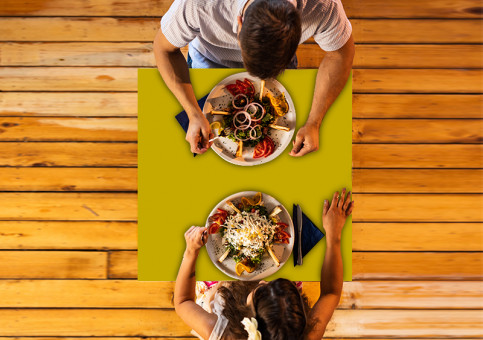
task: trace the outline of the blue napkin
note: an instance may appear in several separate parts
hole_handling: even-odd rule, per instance
[[[301,242],[302,252],[302,258],[322,239],[325,235],[302,211],[302,238]],[[295,239],[293,251],[294,265],[295,266],[297,265],[298,255],[298,233],[299,227],[297,221],[297,211],[295,203],[293,206],[293,221],[295,233]]]
[[[183,111],[181,112],[175,116],[176,119],[186,133],[188,131],[189,123],[189,119],[187,115],[186,111]],[[208,96],[209,95],[205,95],[205,96],[198,100],[198,105],[201,107],[199,108],[203,108],[205,102]],[[195,158],[197,154],[195,152],[194,156]]]

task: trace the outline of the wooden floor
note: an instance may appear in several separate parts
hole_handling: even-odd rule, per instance
[[[137,216],[137,78],[137,67],[155,67],[151,42],[170,0],[1,0],[0,13],[0,338],[63,338],[98,337],[102,339],[147,337],[190,338],[189,330],[172,309],[173,282],[136,282]],[[477,338],[483,335],[482,261],[483,223],[482,6],[479,0],[391,0],[343,0],[357,42],[353,76],[353,187],[356,204],[353,227],[353,282],[345,284],[343,300],[328,328],[328,338]],[[301,67],[316,67],[324,55],[311,40],[298,49]],[[312,300],[317,292],[317,284],[308,282],[305,287]]]

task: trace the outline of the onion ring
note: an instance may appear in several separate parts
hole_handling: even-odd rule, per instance
[[[242,109],[247,106],[246,105],[246,104],[242,106],[237,106],[235,103],[237,99],[238,98],[242,97],[245,101],[247,103],[248,103],[248,99],[246,95],[242,94],[239,94],[235,95],[232,101],[232,104],[234,108],[238,109]]]
[[[242,129],[246,129],[251,125],[252,119],[250,115],[245,111],[238,111],[233,118],[233,125],[236,127],[234,128]],[[237,117],[243,116],[246,118],[242,120]]]
[[[251,117],[252,119],[252,121],[257,122],[261,120],[264,116],[266,112],[265,111],[264,107],[258,103],[254,102],[251,103],[246,105],[244,109]],[[261,116],[258,118],[255,117],[258,111],[258,108],[261,108]],[[255,111],[253,112],[249,109],[252,107],[256,108],[255,109]]]
[[[258,139],[262,136],[262,132],[261,127],[260,125],[256,125],[252,127],[249,133],[250,139],[254,140]],[[260,133],[258,134],[256,129],[258,128]],[[253,132],[255,132],[255,135],[253,135]]]

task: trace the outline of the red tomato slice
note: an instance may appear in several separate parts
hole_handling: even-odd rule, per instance
[[[217,208],[218,214],[220,214],[221,217],[223,217],[223,219],[227,219],[226,218],[228,214],[228,212],[223,209],[219,208]]]
[[[226,84],[226,89],[234,96],[235,96],[239,93],[238,86],[234,84],[228,84],[227,86]]]
[[[266,144],[265,140],[261,140],[256,146],[254,150],[253,158],[259,158],[263,157],[266,151]]]
[[[287,228],[288,226],[288,224],[282,222],[278,222],[277,225],[281,227],[283,227],[283,229]]]
[[[287,239],[291,237],[290,234],[289,234],[286,232],[282,230],[277,233],[277,234],[281,240],[282,239],[287,238]]]
[[[266,141],[267,145],[265,153],[265,154],[262,156],[267,157],[273,153],[275,149],[275,146],[273,141],[270,137],[266,136],[265,135],[264,141]]]
[[[208,229],[208,233],[211,234],[216,234],[218,231],[220,227],[220,225],[216,223],[212,223],[209,227]]]
[[[246,78],[245,77],[244,82],[248,87],[248,91],[247,95],[253,96],[255,94],[255,90],[254,86],[252,82]]]

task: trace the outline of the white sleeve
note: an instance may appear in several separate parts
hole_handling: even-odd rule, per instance
[[[175,0],[161,20],[161,30],[169,42],[173,45],[180,48],[185,46],[194,39],[195,39],[200,30],[199,19],[198,1],[194,0]]]
[[[343,47],[350,37],[352,32],[352,27],[346,15],[340,0],[331,0],[327,10],[326,15],[314,35],[314,39],[323,50],[328,51],[334,51]]]

